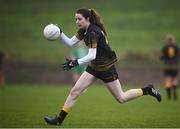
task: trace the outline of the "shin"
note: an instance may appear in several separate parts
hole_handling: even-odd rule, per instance
[[[84,72],[76,83],[75,85],[70,92],[69,96],[68,96],[64,105],[64,108],[71,109],[71,108],[74,104],[75,103],[78,96],[80,96],[83,91],[92,83],[96,80],[96,78],[90,74],[86,72]]]

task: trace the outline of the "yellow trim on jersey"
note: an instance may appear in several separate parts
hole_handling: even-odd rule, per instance
[[[63,108],[63,112],[64,111],[68,113],[70,110],[70,109],[64,106]]]
[[[97,48],[97,42],[95,41],[93,41],[91,47],[92,48]]]
[[[100,68],[111,65],[112,64],[116,62],[117,60],[117,58],[115,59],[110,62],[106,64],[99,65],[93,64],[91,63],[92,68],[93,67]]]
[[[139,89],[139,96],[143,96],[143,92],[142,89]]]
[[[95,40],[89,43],[88,44],[88,48],[97,48],[97,42]]]
[[[112,62],[112,63],[102,67],[97,67],[93,64],[88,65],[93,69],[97,71],[105,71],[112,67],[114,64],[114,62]],[[116,61],[117,61],[117,60],[116,59]]]
[[[97,68],[90,65],[90,67],[97,71],[105,71],[112,67],[114,64],[111,64],[111,65],[101,68]]]

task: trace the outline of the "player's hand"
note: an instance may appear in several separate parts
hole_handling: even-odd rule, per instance
[[[67,71],[78,65],[79,65],[77,60],[66,59],[66,62],[62,64],[63,71],[64,70],[66,70]]]

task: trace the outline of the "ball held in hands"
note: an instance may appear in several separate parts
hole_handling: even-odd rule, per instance
[[[47,25],[46,25],[43,31],[43,33],[44,37],[50,41],[52,41],[56,40],[60,37],[61,31],[59,27],[57,25],[53,24],[49,24]]]

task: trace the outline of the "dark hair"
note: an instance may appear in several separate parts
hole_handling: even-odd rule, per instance
[[[88,17],[89,19],[89,21],[94,24],[101,28],[101,29],[107,37],[107,33],[106,30],[104,26],[104,24],[100,16],[96,10],[94,9],[80,8],[82,9],[79,9],[75,12],[78,13],[82,14],[83,17],[87,19]]]

